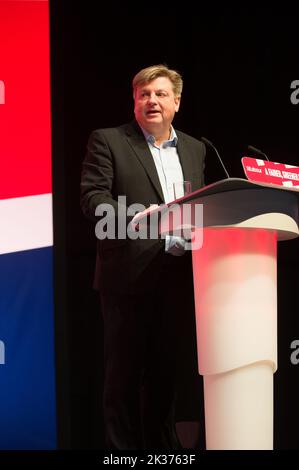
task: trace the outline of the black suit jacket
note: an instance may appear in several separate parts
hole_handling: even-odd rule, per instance
[[[117,202],[118,196],[126,196],[127,207],[134,203],[139,203],[147,207],[151,204],[164,204],[163,194],[153,158],[143,134],[137,122],[133,122],[116,128],[99,129],[92,132],[88,141],[87,152],[83,164],[81,186],[81,206],[85,215],[92,220],[96,221],[95,210],[98,205],[104,203],[113,205],[117,219],[119,208]],[[94,286],[98,289],[119,292],[132,292],[145,290],[155,265],[155,260],[159,252],[164,249],[164,240],[118,240],[107,240],[98,240],[97,249],[97,258]],[[176,130],[178,138],[177,148],[185,180],[191,181],[192,190],[200,189],[204,182],[203,177],[205,150],[204,144],[188,135]]]

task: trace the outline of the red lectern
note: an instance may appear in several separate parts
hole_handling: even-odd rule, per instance
[[[212,184],[161,208],[160,234],[179,234],[183,225],[186,229],[186,221],[179,216],[185,205],[191,207],[190,227],[192,234],[192,250],[199,372],[204,378],[206,437],[206,449],[273,449],[273,374],[277,368],[277,283],[276,279],[277,261],[277,241],[294,238],[299,235],[299,192],[291,189],[253,183],[243,179],[232,178]],[[202,221],[196,220],[194,208],[202,204],[203,210]],[[197,245],[202,238],[202,247]]]

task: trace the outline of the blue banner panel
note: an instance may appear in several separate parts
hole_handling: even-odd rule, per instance
[[[47,450],[56,448],[56,413],[55,390],[54,349],[53,267],[53,247],[6,254],[0,256],[0,449],[16,449]]]

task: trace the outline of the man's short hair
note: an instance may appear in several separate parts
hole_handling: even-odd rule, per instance
[[[165,64],[160,64],[158,65],[154,65],[143,69],[138,72],[133,79],[132,83],[134,96],[136,88],[153,80],[160,77],[168,77],[172,84],[175,97],[180,97],[182,92],[183,84],[182,76],[175,70],[169,69]]]

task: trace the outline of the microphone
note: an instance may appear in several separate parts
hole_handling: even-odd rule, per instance
[[[222,166],[227,178],[230,178],[229,174],[221,158],[219,153],[214,145],[209,140],[204,137],[201,137],[201,140],[208,146],[212,148],[215,152]]]
[[[246,148],[248,148],[248,150],[253,152],[266,158],[267,161],[269,161],[269,159],[265,153],[255,147],[254,147],[250,145]]]

